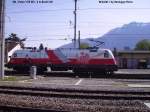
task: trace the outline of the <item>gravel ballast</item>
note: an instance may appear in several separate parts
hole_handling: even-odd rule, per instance
[[[148,112],[150,111],[148,107],[143,104],[143,102],[136,100],[133,101],[129,100],[123,101],[125,100],[109,100],[91,99],[76,99],[64,98],[60,98],[48,97],[50,98],[44,97],[29,96],[21,95],[22,96],[12,95],[0,94],[0,104],[3,105],[13,106],[38,108],[49,109],[61,110],[70,111],[77,111],[94,112],[98,111],[103,112]]]

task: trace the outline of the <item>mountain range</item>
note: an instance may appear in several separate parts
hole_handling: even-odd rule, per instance
[[[150,23],[142,23],[136,22],[132,22],[128,24],[124,24],[123,26],[115,28],[111,30],[102,36],[97,38],[91,38],[81,39],[81,43],[87,43],[91,46],[94,46],[100,42],[105,42],[99,47],[112,49],[116,48],[120,50],[127,49],[134,49],[137,42],[139,42],[141,40],[146,39],[150,39]],[[73,43],[69,43],[71,44],[67,44],[60,47],[62,48],[71,48],[75,45]]]

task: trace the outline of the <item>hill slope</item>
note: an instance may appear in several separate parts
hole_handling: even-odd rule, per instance
[[[100,37],[93,39],[96,41],[101,41],[105,42],[105,46],[104,44],[102,47],[111,49],[115,48],[120,49],[128,48],[133,49],[138,41],[142,40],[143,39],[150,39],[150,23],[143,23],[131,22],[133,23],[126,24],[121,27],[113,29],[104,35]],[[90,41],[90,39],[83,39],[85,40],[81,40],[81,42],[85,42],[90,44],[92,46],[97,43]],[[68,44],[61,47],[63,47],[68,48],[73,47],[73,43]]]

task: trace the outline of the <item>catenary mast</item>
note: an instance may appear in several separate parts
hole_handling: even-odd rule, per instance
[[[77,22],[77,0],[74,0],[75,4],[75,5],[74,9],[75,7],[74,14],[74,48],[76,48],[76,34],[77,24],[76,26]]]
[[[4,79],[4,48],[5,50],[4,46],[5,48],[4,35],[4,25],[5,15],[4,17],[5,9],[5,0],[0,0],[0,78],[3,79]]]

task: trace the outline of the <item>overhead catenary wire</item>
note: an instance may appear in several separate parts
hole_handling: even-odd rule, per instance
[[[26,40],[27,41],[50,41],[55,40],[53,41],[59,40],[64,41],[69,40],[73,40],[71,39],[63,38],[65,39],[38,39]]]
[[[65,34],[47,34],[47,35],[23,35],[21,37],[65,37],[65,38],[73,39],[73,38],[71,38],[72,37],[72,34],[66,34],[66,35]],[[116,34],[114,33],[114,34],[107,34],[107,36],[116,36],[116,38],[120,38],[118,36],[139,36],[139,35],[142,35],[143,36],[144,35],[144,36],[150,36],[150,34]],[[86,35],[96,35],[99,36],[102,35],[102,34],[99,33],[90,33],[90,34],[86,33],[82,33],[81,36],[86,36]],[[8,35],[8,33],[5,33],[5,35]],[[52,40],[57,38],[52,38]],[[105,34],[103,34],[103,37]],[[58,38],[59,40],[60,38]],[[121,38],[121,37],[120,37]]]
[[[43,23],[50,23],[50,24],[69,24],[69,21],[14,21],[14,20],[12,21],[11,22],[9,21],[8,23],[31,23],[31,24],[34,24],[34,23],[37,24],[38,23],[39,24],[40,23],[40,24],[43,24]],[[107,24],[114,24],[114,23],[118,23],[118,24],[126,24],[124,22],[115,22],[115,21],[114,22],[110,22],[110,21],[95,21],[93,20],[93,21],[78,21],[79,23],[82,23],[82,24],[97,24],[98,23],[106,24],[107,23]],[[7,22],[6,23],[7,23]]]
[[[75,9],[67,8],[69,9],[65,8],[60,8],[62,9],[58,9],[42,10],[28,10],[18,11],[6,12],[9,14],[17,14],[32,13],[46,12],[50,13],[49,12],[66,11],[70,11],[71,12]],[[92,7],[94,8],[86,7],[88,8],[82,8],[78,9],[78,11],[82,11],[97,10],[119,10],[117,9],[122,10],[130,10],[128,9],[135,10],[149,10],[150,8],[146,7],[148,8],[141,8],[143,7],[139,8],[96,8]],[[109,34],[109,36],[114,37],[118,35],[123,36],[137,35],[141,35],[140,34],[113,34]],[[91,35],[96,36],[103,35],[101,34],[88,34],[82,33],[81,37],[82,36],[89,35],[89,36]],[[63,37],[67,35],[48,35],[45,37],[52,36],[59,37]],[[55,29],[59,30],[57,29],[63,29],[59,27],[64,25],[58,25],[59,28],[54,28],[55,31]],[[72,29],[73,27],[68,27],[68,29]],[[43,37],[40,35],[38,36],[37,37]],[[36,36],[29,36],[31,37],[35,37]],[[54,40],[54,39],[47,39],[50,40]],[[35,22],[30,22],[33,23],[37,23]],[[55,22],[55,24],[57,23],[59,22]],[[148,35],[150,34],[146,34],[144,35]],[[10,22],[13,23],[13,21]],[[85,23],[84,20],[83,23]],[[49,22],[51,23],[52,23],[54,22]],[[89,24],[89,22],[86,23]],[[80,27],[82,27],[81,24]],[[48,23],[48,22],[44,22],[47,23]],[[56,24],[55,27],[57,26]],[[96,27],[98,26],[93,26]],[[62,28],[65,29],[67,28]],[[54,29],[49,29],[52,30]],[[58,39],[55,39],[55,41],[56,40]],[[96,21],[95,23],[97,23]],[[69,22],[68,25],[69,26]],[[100,24],[99,26],[101,26]],[[33,27],[32,25],[31,27]],[[79,27],[78,25],[77,27]],[[141,36],[142,35],[143,35],[142,33]]]
[[[59,34],[61,35],[55,34],[51,34],[47,35],[26,35],[30,37],[37,36],[71,36],[69,35],[65,35],[61,34],[63,35]],[[132,35],[150,35],[150,34],[146,34],[142,33],[138,34],[129,34],[131,33],[127,34],[119,34],[115,33],[117,34],[113,33],[111,34],[106,34],[109,35],[129,35],[127,36]],[[100,35],[100,33],[97,33],[93,34],[95,33],[91,34],[93,33],[89,34],[88,35]],[[88,34],[80,34],[82,35],[86,35]]]
[[[42,38],[42,39],[40,38],[39,39],[31,39],[29,38],[26,41],[51,41],[54,40],[55,41],[55,40],[62,40],[62,41],[71,40],[72,42],[73,38],[70,38],[70,35],[69,35],[69,38],[68,35],[64,36],[62,35],[64,38]],[[134,37],[136,37],[137,35],[136,33],[135,36],[133,37],[133,38],[126,38],[126,36],[129,36],[129,34],[123,35],[122,36],[125,36],[125,37],[115,36],[115,38],[120,38],[121,40],[126,40],[127,39],[127,40],[131,40],[134,39]],[[150,34],[141,34],[141,35],[148,35],[150,37]],[[26,36],[26,37],[37,37],[37,36]],[[102,37],[101,39],[106,39],[103,37],[102,36],[99,36],[99,38]],[[96,34],[87,34],[87,35],[96,35]],[[111,36],[111,35],[109,36],[108,34],[107,37],[113,37],[113,36]],[[85,36],[85,34],[83,34],[81,36]],[[40,37],[45,37],[41,35]],[[97,35],[97,38],[94,38],[97,39],[98,38],[98,35]],[[131,35],[133,36],[134,34],[130,34]],[[114,34],[114,35],[117,35],[117,34]],[[119,35],[121,35],[120,33]],[[83,39],[85,39],[84,37]],[[113,38],[111,38],[112,40]],[[47,35],[48,36],[48,35]],[[45,36],[46,37],[46,36]]]
[[[69,8],[67,9],[53,9],[49,10],[51,9],[47,10],[29,10],[17,11],[7,12],[7,13],[12,14],[15,13],[13,14],[18,13],[33,13],[46,12],[50,12],[63,11],[71,11],[75,9],[71,9]],[[91,10],[119,10],[117,9],[122,10],[150,10],[150,7],[146,7],[148,8],[82,8],[78,9],[78,11]]]

